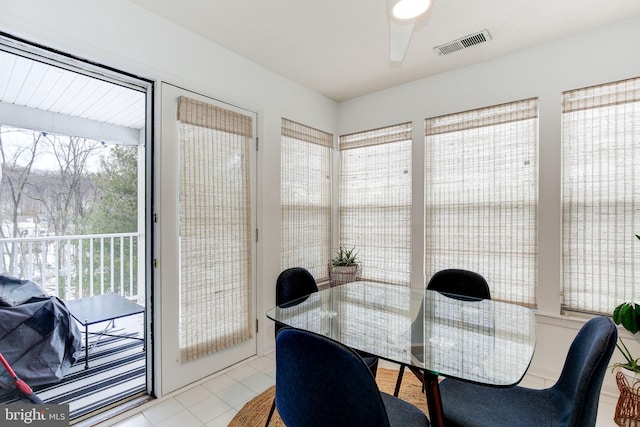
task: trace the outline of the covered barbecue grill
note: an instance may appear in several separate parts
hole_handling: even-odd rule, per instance
[[[0,275],[0,350],[19,377],[32,386],[57,382],[61,380],[69,368],[76,360],[75,354],[81,350],[81,334],[64,303],[56,297],[47,296],[37,284],[28,280],[22,280],[6,275]],[[4,393],[2,389],[14,390],[13,381],[6,372],[0,372],[0,393]]]

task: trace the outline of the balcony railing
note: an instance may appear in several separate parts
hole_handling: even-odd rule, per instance
[[[48,295],[56,296],[63,300],[68,300],[108,293],[116,293],[143,303],[144,293],[143,275],[138,268],[143,262],[139,244],[139,235],[135,233],[118,233],[112,234],[65,236],[52,236],[0,239],[2,254],[0,258],[1,268],[4,273],[23,279],[27,279],[39,284]]]

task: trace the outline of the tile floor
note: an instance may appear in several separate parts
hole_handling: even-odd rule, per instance
[[[112,426],[121,427],[226,427],[231,420],[245,403],[275,384],[275,352],[268,355],[250,359],[245,362],[202,380],[187,388],[163,398],[152,401],[121,415],[95,425],[102,427]],[[92,425],[91,419],[78,424],[82,427]]]
[[[271,386],[275,384],[275,352],[268,355],[252,358],[245,362],[202,380],[191,386],[161,399],[149,402],[126,413],[96,424],[90,420],[77,424],[82,427],[95,425],[99,427],[176,427],[226,427],[231,420],[244,404]],[[604,398],[600,401],[597,427],[606,427],[615,426],[613,419],[615,401]],[[541,383],[539,379],[526,376],[521,385],[540,389]],[[397,369],[397,365],[383,361],[379,366],[390,369]]]

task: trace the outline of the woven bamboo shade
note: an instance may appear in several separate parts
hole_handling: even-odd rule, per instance
[[[437,271],[448,268],[468,269],[482,274],[490,284],[492,297],[531,306],[536,306],[537,260],[538,103],[536,98],[432,118],[425,119],[425,272],[427,280]]]
[[[389,127],[340,136],[341,164],[339,198],[340,245],[349,249],[355,247],[358,252],[358,258],[362,263],[362,278],[372,280],[399,284],[408,286],[410,282],[411,258],[411,220],[412,186],[411,159],[412,152],[411,123],[405,123]]]
[[[283,118],[281,126],[281,270],[292,267],[305,267],[319,281],[328,280],[326,265],[331,255],[331,162],[333,146],[333,135]]]
[[[565,92],[562,97],[563,207],[563,309],[608,314],[622,301],[633,301],[640,298],[638,283],[640,279],[640,242],[633,236],[640,233],[640,78],[628,80]]]
[[[236,112],[181,96],[178,106],[178,120],[180,164],[179,188],[180,280],[180,337],[181,359],[183,363],[238,344],[251,338],[253,333],[251,282],[251,207],[248,151],[253,129],[252,118]]]

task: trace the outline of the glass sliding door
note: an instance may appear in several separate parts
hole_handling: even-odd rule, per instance
[[[75,303],[112,294],[136,304],[143,313],[117,322],[117,332],[106,322],[90,326],[87,338],[84,327],[75,328],[73,319],[69,331],[81,346],[74,356],[65,356],[71,367],[62,370],[60,381],[32,382],[46,402],[69,402],[71,419],[78,419],[132,397],[150,393],[152,383],[148,363],[153,345],[146,320],[152,318],[148,302],[150,279],[149,224],[146,219],[149,211],[150,157],[152,82],[0,36],[0,156],[2,175],[0,183],[0,262],[3,274],[35,282],[47,296],[60,298],[70,312]],[[31,351],[10,342],[6,336],[0,336],[0,350],[11,359],[12,352],[22,355]],[[89,368],[84,370],[86,353],[90,356]],[[97,336],[106,327],[110,336]]]

